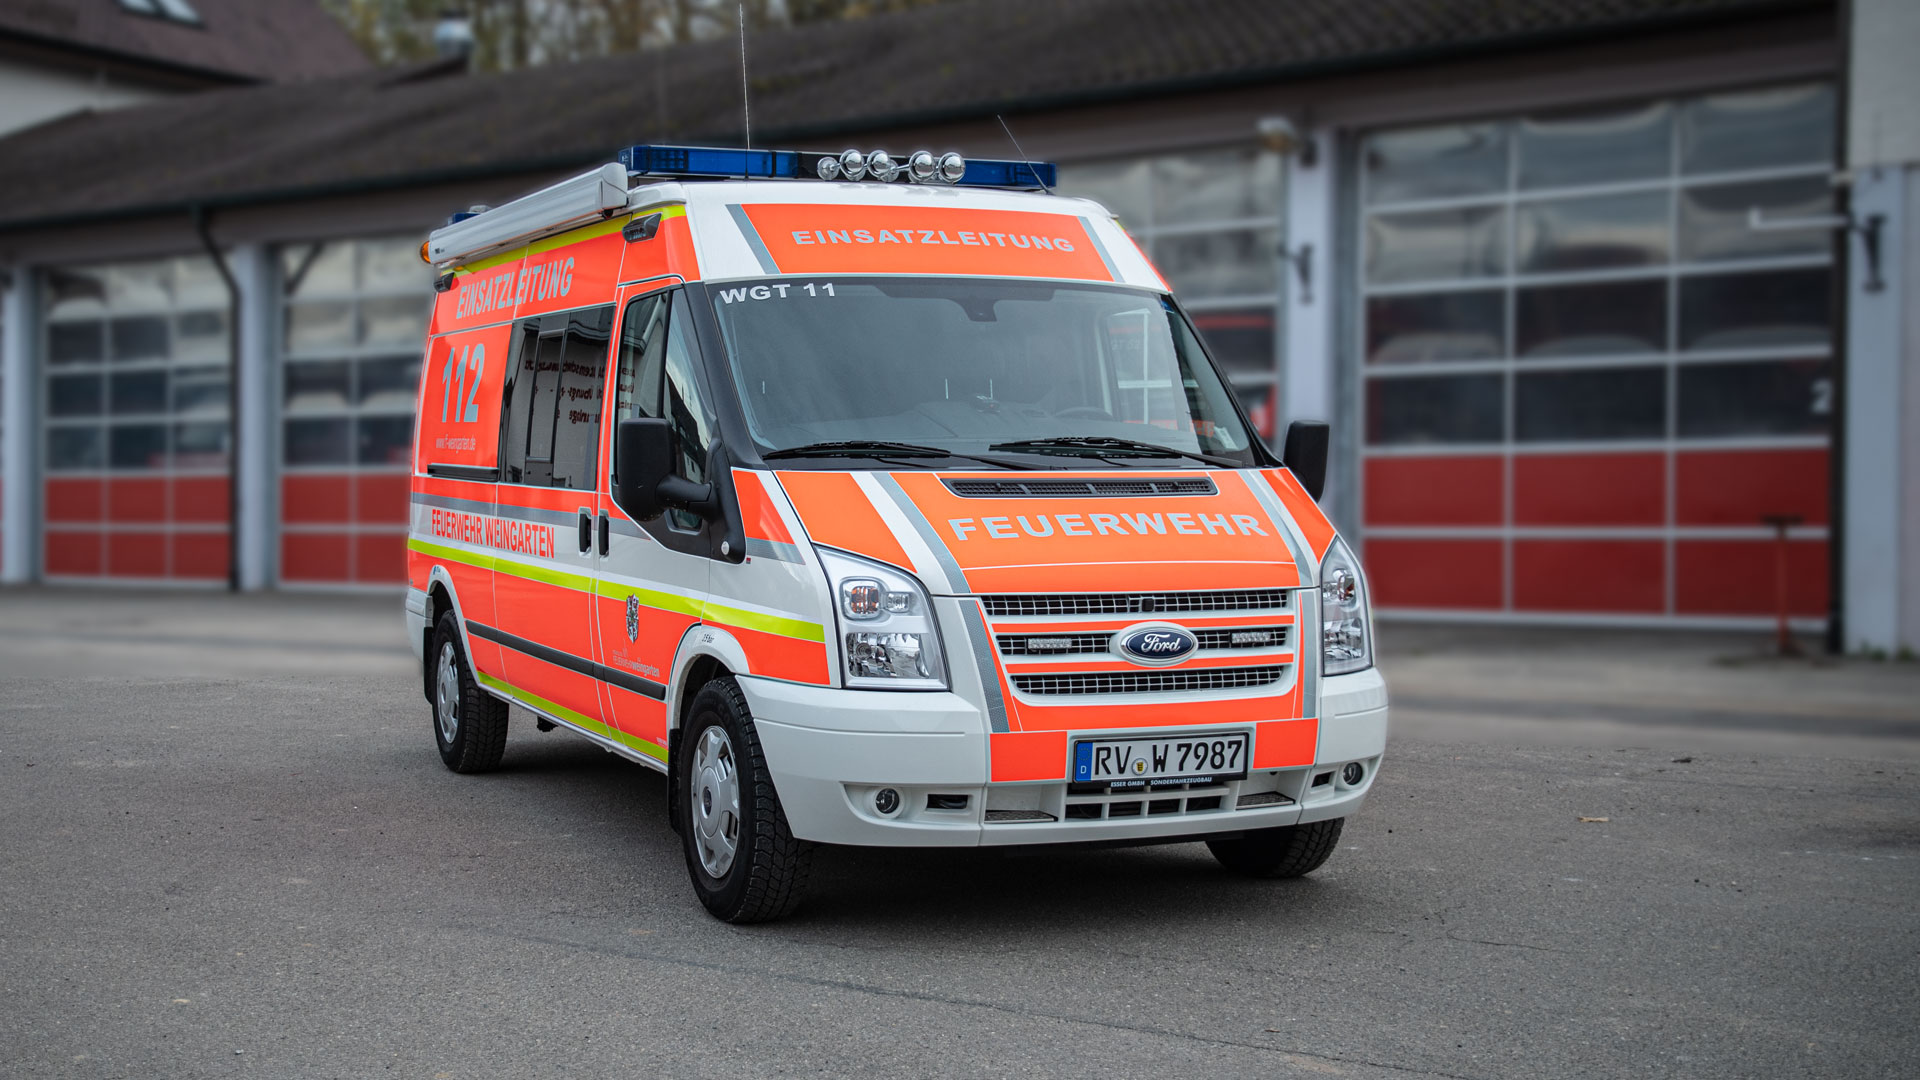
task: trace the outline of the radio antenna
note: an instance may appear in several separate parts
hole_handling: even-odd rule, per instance
[[[741,64],[743,121],[745,149],[749,152],[743,161],[743,180],[748,177],[748,167],[745,160],[750,160],[750,153],[752,149],[746,32],[746,24],[744,2],[737,5],[737,18]]]
[[[1041,178],[1034,166],[1032,161],[1024,152],[1004,118],[1001,114],[996,114],[996,119],[1007,135],[1022,163],[1026,165],[1041,190],[1049,195],[1054,194]]]

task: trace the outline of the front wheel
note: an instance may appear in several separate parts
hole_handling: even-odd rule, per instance
[[[480,773],[497,767],[503,756],[508,727],[508,705],[479,687],[462,647],[458,621],[451,611],[441,616],[433,640],[434,725],[436,744],[444,764],[457,773]]]
[[[1343,828],[1344,819],[1335,818],[1306,824],[1251,831],[1237,838],[1206,841],[1208,848],[1224,868],[1244,876],[1268,878],[1289,878],[1303,876],[1319,868],[1333,854]]]
[[[719,679],[701,689],[692,702],[688,727],[676,746],[678,788],[682,798],[681,831],[689,873],[701,902],[714,916],[730,923],[762,922],[785,916],[800,902],[810,871],[813,845],[793,837],[768,772],[744,695],[732,678]]]

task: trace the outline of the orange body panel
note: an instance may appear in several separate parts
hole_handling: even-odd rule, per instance
[[[1258,769],[1283,768],[1311,764],[1316,760],[1318,720],[1304,719],[1266,721],[1256,724],[1251,767]]]
[[[485,467],[497,465],[500,407],[505,376],[510,366],[511,326],[498,325],[466,333],[451,334],[432,341],[428,348],[416,421],[415,468],[418,473],[435,463]]]
[[[1289,470],[1267,470],[1263,474],[1269,481],[1285,507],[1305,536],[1315,558],[1323,558],[1330,547],[1336,532],[1332,524]]]
[[[1079,218],[1066,215],[963,208],[763,203],[742,208],[781,273],[824,273],[990,275],[1111,281],[1114,277]]]

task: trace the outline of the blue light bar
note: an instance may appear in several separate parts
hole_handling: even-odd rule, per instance
[[[1050,190],[1057,186],[1057,168],[1055,163],[1000,160],[967,159],[964,177],[957,183],[961,185],[1031,189],[1037,185]]]
[[[778,151],[676,146],[636,145],[621,151],[617,160],[632,174],[651,174],[692,177],[800,178],[801,154],[791,151]]]
[[[840,158],[834,153],[642,144],[620,150],[617,161],[631,174],[710,179],[743,178],[817,180],[819,160]],[[964,174],[957,185],[1031,190],[1037,187],[1051,189],[1057,185],[1057,168],[1053,163],[1009,160],[967,159]],[[905,182],[905,169],[895,182]]]

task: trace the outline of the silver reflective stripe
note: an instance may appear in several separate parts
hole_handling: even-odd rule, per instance
[[[798,546],[793,544],[749,537],[746,541],[748,557],[763,558],[798,564],[803,562]]]
[[[971,591],[964,574],[948,548],[929,522],[889,473],[872,473],[872,477],[890,497],[934,555],[955,590],[962,593]]]
[[[1003,733],[1008,731],[1005,701],[1000,682],[996,656],[986,630],[978,601],[963,598],[961,602],[962,615],[966,625],[970,647],[978,667],[992,732]]]
[[[555,511],[419,493],[414,493],[411,498],[413,503],[458,511],[555,525],[562,527],[578,526],[578,512]]]
[[[1104,265],[1112,280],[1118,282],[1123,280],[1119,270],[1100,239],[1090,218],[1080,217],[1080,221],[1089,239]]]
[[[1295,593],[1295,615],[1298,625],[1296,660],[1302,683],[1303,714],[1318,717],[1317,680],[1321,664],[1321,643],[1322,630],[1318,588],[1304,587]],[[1261,475],[1245,471],[1237,473],[1261,504],[1288,548],[1303,586],[1317,580],[1318,567],[1296,536],[1293,520]]]
[[[741,233],[766,274],[774,275],[780,272],[769,251],[764,244],[742,206],[738,204],[729,204],[728,209]]]

